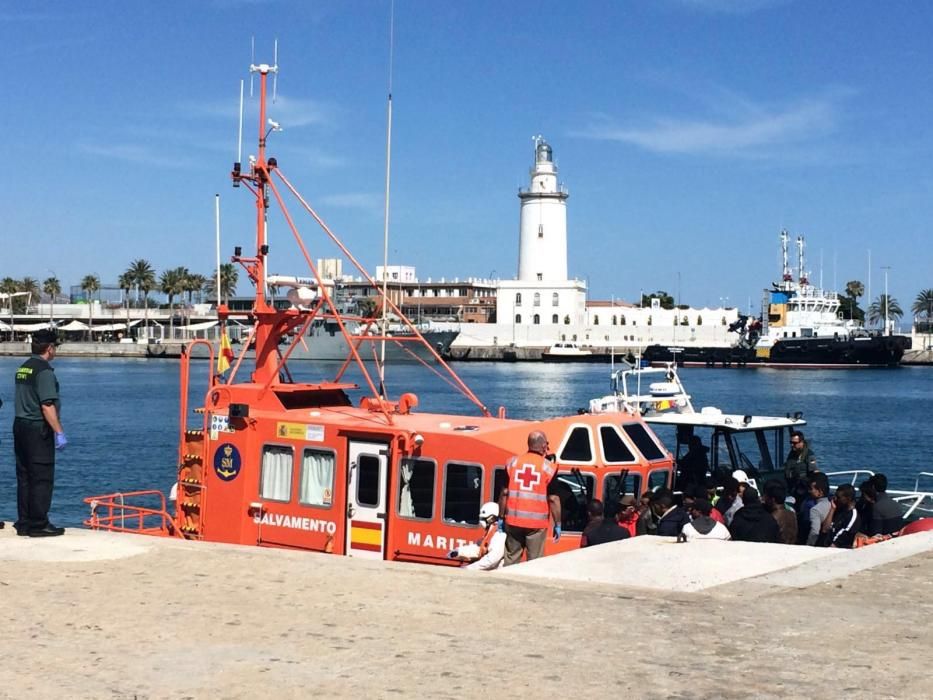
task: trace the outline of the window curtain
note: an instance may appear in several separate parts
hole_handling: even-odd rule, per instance
[[[291,449],[279,447],[266,447],[263,452],[262,464],[261,497],[274,500],[289,501],[291,497],[290,491],[293,459]]]
[[[328,506],[332,505],[332,494],[335,462],[333,454],[313,451],[308,450],[304,452],[300,484],[300,500],[301,504]]]
[[[415,517],[415,513],[411,493],[411,486],[410,484],[413,473],[413,467],[412,463],[407,461],[402,463],[400,471],[401,481],[399,504],[399,515],[406,517]]]

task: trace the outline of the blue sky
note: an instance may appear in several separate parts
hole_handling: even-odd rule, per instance
[[[763,286],[778,278],[777,236],[782,227],[807,236],[811,278],[830,286],[868,277],[868,249],[872,251],[872,295],[883,291],[883,265],[890,265],[890,290],[907,308],[920,288],[933,287],[933,176],[933,47],[933,4],[912,2],[737,0],[637,0],[609,2],[447,2],[398,0],[395,8],[394,113],[390,262],[415,265],[420,277],[514,276],[517,264],[518,186],[526,186],[536,132],[550,140],[569,196],[570,271],[589,282],[593,298],[636,298],[640,289],[667,289],[691,304],[758,304]],[[273,38],[280,42],[279,100],[269,111],[285,130],[272,136],[270,149],[284,172],[370,269],[381,262],[389,1],[316,2],[212,0],[163,2],[0,2],[0,32],[7,68],[0,108],[7,168],[0,191],[0,276],[57,276],[68,285],[93,272],[110,282],[136,257],[148,258],[158,270],[180,265],[208,274],[213,267],[213,196],[221,193],[225,250],[252,243],[252,202],[245,190],[231,190],[227,174],[235,156],[239,83],[250,61],[250,36],[255,36],[258,61],[271,61]],[[302,264],[280,218],[271,221],[273,269],[300,273]],[[313,257],[333,255],[308,220],[301,226]],[[244,153],[255,151],[255,117],[248,111]]]

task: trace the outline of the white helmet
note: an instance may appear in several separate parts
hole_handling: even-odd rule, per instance
[[[491,517],[499,518],[499,507],[497,503],[493,502],[487,502],[480,508],[479,517],[482,522]]]
[[[732,477],[736,479],[740,483],[748,483],[749,479],[748,474],[743,470],[739,469],[732,472]]]

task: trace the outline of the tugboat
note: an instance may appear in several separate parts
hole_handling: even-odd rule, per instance
[[[546,545],[545,554],[579,547],[588,500],[596,497],[616,502],[622,492],[638,496],[646,488],[672,485],[673,458],[638,414],[575,415],[534,421],[508,419],[502,407],[494,417],[381,289],[284,175],[276,158],[267,156],[267,81],[279,71],[276,63],[249,66],[259,77],[259,148],[246,171],[236,162],[231,173],[233,184],[255,196],[256,252],[245,256],[238,249],[231,260],[243,266],[256,290],[252,309],[241,313],[253,326],[237,357],[222,340],[217,373],[208,377],[201,406],[188,406],[192,349],[205,348],[214,367],[215,349],[208,341],[193,340],[180,361],[180,409],[177,478],[174,505],[157,489],[91,497],[90,528],[218,542],[309,550],[358,557],[453,565],[446,552],[482,536],[479,514],[482,503],[495,500],[507,483],[506,464],[514,454],[524,452],[529,431],[543,431],[550,441],[557,472],[552,488],[562,501],[562,538]],[[358,347],[362,339],[348,330],[354,322],[372,330],[365,342],[415,342],[434,357],[430,368],[475,405],[478,416],[418,412],[418,396],[405,390],[389,398],[383,366],[364,362]],[[377,312],[384,307],[409,330],[407,335],[388,335],[377,319],[344,315],[314,265],[285,202],[288,194],[320,225],[324,233],[372,284]],[[276,308],[268,294],[267,257],[269,251],[270,209],[273,200],[303,254],[315,283],[295,289],[290,308]],[[294,380],[287,363],[309,327],[320,318],[337,325],[351,353],[331,381],[310,383]],[[344,378],[352,364],[362,378],[362,389]],[[217,313],[224,324],[238,314],[221,305]]]
[[[817,288],[810,284],[804,265],[804,238],[797,236],[798,262],[798,277],[796,282],[788,263],[788,232],[781,231],[783,263],[782,281],[765,290],[761,320],[742,315],[728,329],[738,334],[738,340],[730,347],[690,347],[670,348],[655,344],[646,348],[643,357],[652,364],[675,361],[682,366],[752,366],[798,368],[843,368],[896,367],[912,344],[909,337],[865,330],[856,320],[845,320],[839,317],[840,302],[837,294]]]

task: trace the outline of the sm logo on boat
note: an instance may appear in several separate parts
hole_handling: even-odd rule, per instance
[[[224,481],[231,481],[237,477],[241,469],[241,457],[237,448],[233,445],[229,443],[224,443],[218,447],[215,452],[213,464],[215,472],[220,479]]]

